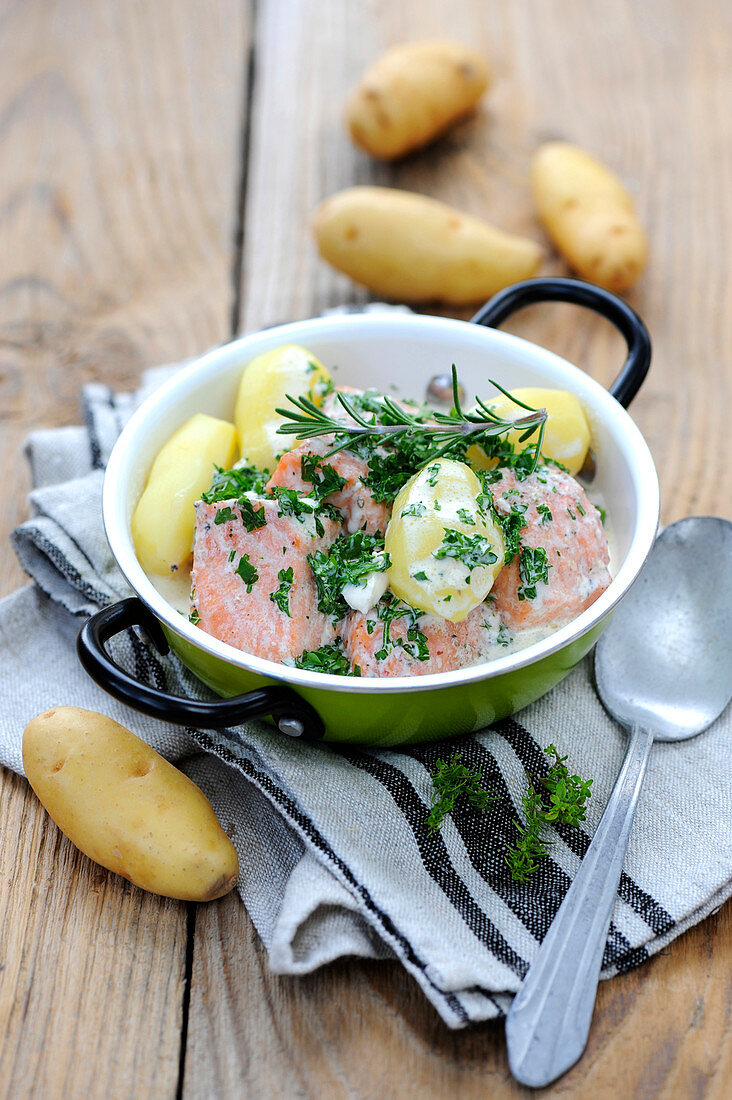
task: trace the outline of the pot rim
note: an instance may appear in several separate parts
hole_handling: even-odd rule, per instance
[[[208,352],[161,385],[132,415],[111,452],[104,479],[102,505],[105,531],[113,557],[131,589],[167,628],[204,652],[234,666],[294,687],[371,695],[416,692],[455,687],[495,678],[527,667],[555,653],[582,636],[613,610],[637,578],[652,548],[657,531],[660,511],[659,481],[647,443],[625,409],[594,379],[569,361],[544,348],[511,334],[456,319],[386,311],[306,319],[241,337]],[[566,379],[566,387],[581,396],[582,390],[591,395],[593,408],[613,423],[634,473],[639,500],[631,542],[626,556],[608,588],[587,610],[546,638],[507,656],[452,671],[405,677],[346,677],[294,668],[241,651],[196,628],[161,595],[144,572],[135,555],[124,507],[124,494],[145,427],[153,423],[171,399],[196,390],[243,351],[251,357],[281,343],[308,343],[308,336],[336,336],[386,326],[393,329],[395,336],[413,326],[455,336],[458,340],[478,338],[520,361],[551,367],[553,384]]]

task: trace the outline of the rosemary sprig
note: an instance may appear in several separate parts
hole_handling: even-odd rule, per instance
[[[346,421],[332,417],[307,397],[286,395],[293,408],[275,410],[286,419],[278,429],[278,434],[293,435],[299,440],[327,435],[335,435],[335,444],[324,457],[328,457],[364,438],[395,443],[405,437],[430,445],[430,451],[422,466],[455,450],[462,454],[471,444],[494,438],[513,430],[520,431],[519,442],[523,443],[539,431],[536,443],[531,445],[534,452],[533,471],[539,459],[547,416],[546,409],[535,409],[516,398],[494,381],[490,380],[492,385],[517,405],[528,411],[528,415],[515,420],[498,417],[482,399],[476,397],[476,409],[469,413],[461,408],[456,367],[452,364],[453,406],[452,412],[431,411],[429,421],[408,412],[386,394],[380,398],[381,411],[371,413],[368,420],[347,395],[339,391],[336,398],[350,419]]]

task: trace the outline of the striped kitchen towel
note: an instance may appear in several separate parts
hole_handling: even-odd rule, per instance
[[[400,959],[449,1026],[458,1027],[505,1013],[584,855],[621,764],[625,739],[597,701],[588,659],[551,693],[513,718],[460,740],[397,751],[344,750],[294,742],[259,722],[225,731],[181,729],[132,712],[99,690],[77,664],[73,639],[84,617],[128,592],[105,543],[100,507],[103,468],[115,439],[141,395],[120,395],[96,384],[84,390],[85,426],[33,433],[27,446],[35,486],[30,497],[31,517],[12,535],[20,561],[35,583],[0,602],[0,762],[21,773],[21,731],[33,714],[63,703],[103,711],[131,728],[180,765],[206,793],[240,854],[239,892],[266,946],[274,971],[301,975],[343,955]],[[728,711],[702,738],[653,747],[605,953],[602,975],[607,978],[639,964],[716,908],[732,893],[732,770],[729,753],[732,716]],[[558,825],[550,834],[550,853],[526,885],[513,882],[504,856],[513,839],[527,776],[546,772],[545,747],[552,742],[568,757],[572,770],[594,780],[587,820],[579,829]],[[484,786],[499,796],[484,813],[460,803],[438,833],[427,830],[434,766],[457,751],[465,764],[481,769]],[[120,644],[119,658],[141,679],[169,691],[211,697],[174,657],[160,658],[132,631]],[[174,368],[161,368],[145,377],[145,393]]]

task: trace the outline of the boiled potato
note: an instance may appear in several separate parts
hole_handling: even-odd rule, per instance
[[[392,517],[387,528],[385,546],[393,561],[388,574],[388,585],[397,596],[420,610],[434,613],[453,622],[460,622],[486,598],[504,562],[505,548],[502,532],[490,514],[478,504],[482,488],[475,474],[465,464],[442,457],[415,474],[400,491],[394,502]]]
[[[353,142],[374,157],[388,159],[399,157],[430,142],[475,105],[489,84],[490,74],[486,60],[481,54],[459,43],[440,39],[406,44],[387,51],[365,73],[347,100],[345,117]]]
[[[531,387],[515,388],[510,392],[525,404],[537,409],[545,408],[548,414],[542,446],[542,454],[546,457],[562,463],[573,476],[581,469],[585,461],[590,441],[590,430],[585,413],[577,397],[568,391]],[[499,398],[485,402],[502,419],[517,419],[530,414],[501,394]],[[495,460],[488,458],[480,447],[474,446],[468,449],[467,457],[471,466],[481,469],[489,469],[496,465]],[[536,440],[536,434],[520,444],[521,430],[512,430],[501,437],[518,449],[525,448]]]
[[[207,901],[230,892],[238,877],[238,858],[234,848],[218,822],[210,804],[198,787],[133,733],[103,714],[63,705],[36,716],[25,728],[22,747],[24,768],[32,789],[63,833],[88,857],[145,890],[181,900]]]
[[[229,467],[234,457],[236,439],[234,425],[205,414],[196,414],[182,425],[164,445],[154,461],[144,490],[133,515],[131,528],[134,545],[140,563],[148,573],[165,574],[179,570],[190,558],[195,524],[194,503],[211,484],[215,465]]]
[[[535,242],[508,234],[436,200],[420,195],[382,187],[354,187],[336,194],[321,204],[315,214],[314,231],[320,253],[329,263],[381,297],[414,302],[436,300],[458,305],[487,299],[499,289],[535,274],[542,254]]]
[[[542,145],[534,155],[531,167],[531,182],[537,211],[555,245],[572,267],[585,278],[615,292],[627,290],[640,276],[646,264],[648,248],[646,235],[636,215],[632,198],[620,179],[603,164],[585,151],[569,143],[553,142]]]
[[[242,375],[235,408],[235,420],[242,457],[258,468],[272,470],[276,464],[276,456],[297,444],[293,436],[278,435],[277,430],[284,421],[274,410],[288,407],[287,394],[297,397],[306,396],[320,407],[325,392],[332,386],[331,376],[321,362],[306,349],[296,345],[285,345],[257,357],[248,364]]]

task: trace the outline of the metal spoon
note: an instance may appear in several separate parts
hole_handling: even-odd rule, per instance
[[[732,695],[732,522],[713,517],[683,519],[662,532],[638,581],[619,606],[596,648],[595,668],[598,693],[607,710],[628,731],[630,740],[622,768],[589,848],[506,1018],[506,1032],[510,1069],[519,1082],[541,1088],[555,1080],[578,1060],[586,1045],[607,936],[634,813],[653,740],[671,741],[689,738],[706,729],[724,709]]]

